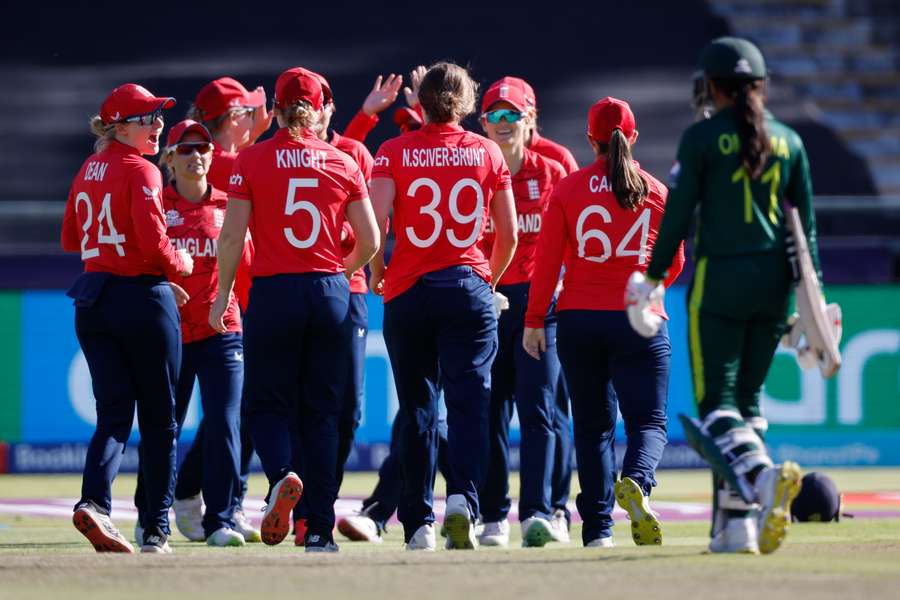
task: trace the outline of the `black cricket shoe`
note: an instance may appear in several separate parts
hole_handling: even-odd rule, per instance
[[[305,552],[320,553],[335,553],[339,551],[339,547],[334,541],[331,535],[324,535],[317,533],[308,531],[305,538]]]
[[[158,527],[154,526],[144,530],[143,543],[141,549],[142,553],[172,554],[172,550],[168,543],[168,536],[161,531]]]

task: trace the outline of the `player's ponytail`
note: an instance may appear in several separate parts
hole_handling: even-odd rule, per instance
[[[320,121],[320,113],[314,110],[309,102],[304,100],[300,100],[286,107],[282,112],[283,126],[287,128],[291,136],[296,139],[300,137],[303,129],[312,128]]]
[[[439,62],[430,67],[423,78],[418,91],[419,101],[429,122],[440,123],[451,123],[460,121],[475,110],[475,103],[478,86],[464,68],[449,62]]]
[[[649,184],[637,168],[632,158],[631,145],[628,140],[620,129],[614,129],[609,144],[598,143],[600,152],[608,154],[607,163],[607,175],[612,190],[619,204],[622,208],[634,211],[643,204],[644,198],[649,194]]]
[[[761,175],[770,153],[770,142],[765,119],[763,88],[763,80],[759,79],[750,80],[732,79],[713,79],[715,87],[734,100],[734,109],[735,123],[740,144],[739,157],[742,165],[752,180]]]
[[[94,144],[94,148],[95,152],[100,152],[104,150],[111,140],[115,139],[115,126],[104,124],[99,114],[91,117],[90,122],[91,131],[97,138]]]

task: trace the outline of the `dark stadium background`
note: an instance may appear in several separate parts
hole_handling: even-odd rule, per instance
[[[4,82],[0,106],[0,287],[62,287],[79,268],[77,256],[61,256],[57,248],[58,218],[71,178],[92,147],[87,122],[112,87],[126,81],[139,81],[158,94],[175,96],[180,102],[168,116],[169,124],[182,117],[200,86],[221,75],[235,75],[249,87],[264,85],[270,98],[276,75],[284,68],[299,64],[321,71],[330,79],[338,105],[335,126],[343,127],[361,103],[377,73],[408,73],[411,67],[446,58],[468,65],[482,86],[507,73],[522,76],[535,85],[543,133],[569,146],[583,165],[591,158],[583,136],[586,107],[601,96],[613,95],[629,99],[635,108],[642,137],[634,152],[645,168],[664,180],[672,162],[679,133],[690,121],[690,76],[702,46],[713,37],[730,32],[729,24],[700,0],[525,3],[385,4],[338,1],[322,3],[198,3],[143,4],[118,2],[7,4],[4,12],[5,30],[0,43],[0,74]],[[783,117],[801,132],[809,149],[816,193],[827,195],[870,195],[877,192],[867,164],[847,148],[835,133],[790,107]],[[833,282],[857,278],[890,279],[896,275],[896,261],[879,259],[872,273],[862,273],[840,253],[829,253],[827,242],[823,251]],[[367,142],[372,151],[396,132],[388,111]],[[832,219],[825,213],[821,219],[826,242]],[[777,73],[772,86],[773,102],[780,97]],[[887,12],[900,12],[888,2],[874,2]],[[871,226],[856,217],[849,222],[861,230]],[[857,249],[865,258],[872,250],[864,245]],[[838,221],[846,227],[848,217],[842,213]]]

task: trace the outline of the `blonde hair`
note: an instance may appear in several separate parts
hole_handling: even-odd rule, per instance
[[[304,100],[300,100],[280,110],[284,125],[289,130],[291,137],[296,139],[300,137],[302,130],[313,127],[320,121],[320,113],[314,110],[309,102]]]
[[[90,117],[90,127],[91,131],[97,138],[94,144],[94,148],[95,152],[102,152],[108,145],[110,141],[114,140],[116,136],[115,131],[115,125],[105,125],[99,114]]]
[[[476,98],[478,85],[471,77],[465,68],[450,62],[438,62],[430,67],[423,78],[418,91],[419,100],[423,110],[431,122],[439,123],[458,122],[475,111]]]

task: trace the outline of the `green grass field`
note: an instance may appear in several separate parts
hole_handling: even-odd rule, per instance
[[[474,552],[407,553],[403,550],[400,526],[391,527],[383,545],[342,542],[339,555],[306,555],[288,541],[277,547],[255,545],[234,549],[215,549],[185,541],[175,533],[172,556],[97,555],[65,518],[26,517],[0,513],[0,598],[144,598],[163,597],[246,598],[260,592],[270,596],[317,598],[532,598],[708,598],[740,599],[900,598],[900,518],[849,518],[835,524],[795,524],[784,547],[776,554],[762,557],[705,555],[708,524],[700,521],[664,522],[664,547],[634,547],[627,522],[618,522],[614,535],[618,547],[608,550],[581,548],[579,526],[572,531],[573,543],[537,549],[519,549],[515,522],[510,549],[480,549]],[[77,496],[80,483],[78,476],[6,476],[0,476],[0,499]],[[708,499],[708,473],[700,471],[661,471],[656,500],[695,502]],[[900,469],[827,470],[843,492],[900,492]],[[375,482],[374,474],[349,474],[342,493],[355,497],[367,494]],[[849,504],[848,512],[878,509],[900,511],[900,503],[886,504]],[[115,483],[114,496],[127,496],[133,491],[134,477],[123,476]],[[262,496],[266,483],[257,476],[251,482],[250,495]],[[129,538],[133,522],[117,521]]]

